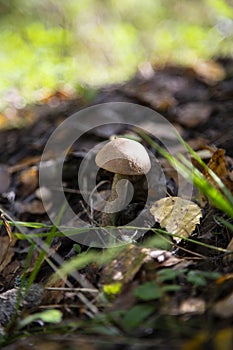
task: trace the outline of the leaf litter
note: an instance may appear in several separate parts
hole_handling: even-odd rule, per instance
[[[168,163],[164,160],[164,169],[169,195],[151,204],[151,213],[158,223],[139,240],[128,245],[105,263],[103,257],[106,252],[97,249],[95,261],[89,262],[77,271],[78,275],[68,276],[64,279],[55,278],[63,261],[79,257],[85,258],[90,253],[85,246],[75,247],[73,241],[66,237],[53,236],[48,252],[43,259],[35,281],[31,285],[35,297],[29,304],[23,284],[30,277],[43,246],[37,235],[50,233],[51,224],[42,205],[38,187],[38,166],[44,145],[56,126],[74,112],[84,107],[86,102],[79,97],[70,99],[56,93],[38,106],[30,106],[18,112],[29,124],[22,129],[0,130],[0,207],[18,222],[28,222],[29,226],[23,235],[16,223],[11,225],[12,243],[3,219],[1,223],[1,295],[1,315],[1,330],[7,345],[8,321],[15,319],[10,329],[16,337],[15,348],[25,341],[17,339],[20,321],[34,313],[54,308],[62,311],[64,321],[59,321],[70,335],[70,343],[74,332],[82,338],[82,347],[101,348],[101,339],[105,339],[106,344],[117,347],[117,341],[112,334],[121,335],[121,344],[130,344],[129,338],[139,341],[141,348],[168,347],[190,349],[192,342],[201,346],[210,342],[217,344],[221,337],[223,344],[227,342],[232,330],[230,325],[232,296],[232,263],[219,248],[231,250],[232,229],[223,225],[219,217],[232,224],[232,220],[215,208],[206,200],[200,203],[177,197],[176,190],[176,176],[173,168],[167,169]],[[203,159],[208,168],[217,175],[232,194],[232,180],[232,105],[229,91],[230,71],[224,60],[191,68],[168,66],[152,70],[150,76],[144,77],[142,71],[131,81],[121,86],[101,88],[93,99],[92,104],[114,101],[121,101],[139,103],[161,112],[171,122],[178,127],[186,141],[197,151],[204,151],[209,148],[209,152]],[[129,133],[139,136],[125,125],[113,124],[84,136],[82,142],[74,146],[65,161],[64,188],[66,195],[74,210],[88,222],[94,218],[98,223],[98,213],[90,213],[83,203],[78,187],[72,180],[84,156],[96,143],[116,134],[123,135]],[[112,180],[111,174],[103,171],[98,174],[97,182],[104,181],[100,191],[107,191]],[[131,204],[122,217],[126,222],[133,212],[141,209],[141,202]],[[220,188],[208,170],[193,162],[213,186]],[[35,320],[20,330],[24,337],[35,331]],[[90,344],[90,333],[99,337],[96,345]],[[34,253],[28,236],[34,235],[38,245],[34,245]],[[22,289],[22,302],[16,307],[15,299]],[[43,341],[31,335],[31,341],[41,345]],[[47,200],[49,207],[53,193],[49,193]],[[171,242],[166,232],[174,235]],[[6,301],[11,311],[6,314]],[[150,341],[142,340],[150,334]],[[148,132],[155,126],[147,126]],[[30,227],[30,222],[39,225]],[[59,339],[59,330],[54,332]],[[213,274],[218,272],[222,277]],[[12,221],[6,216],[7,222]],[[110,335],[106,336],[107,329]]]

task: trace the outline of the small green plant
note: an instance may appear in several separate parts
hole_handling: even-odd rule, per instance
[[[152,282],[147,282],[142,285],[138,287],[134,290],[134,295],[139,299],[143,301],[147,301],[159,299],[161,298],[163,294],[163,290],[161,286],[160,286],[155,282],[150,281]]]
[[[62,319],[62,312],[59,310],[52,309],[50,310],[46,310],[42,312],[33,314],[28,316],[19,322],[19,329],[23,328],[35,321],[38,320],[40,320],[46,323],[60,323]]]
[[[215,280],[221,276],[221,274],[217,272],[205,271],[193,270],[189,270],[186,276],[187,281],[194,285],[194,286],[198,287],[207,285],[209,280]]]
[[[125,312],[122,318],[120,323],[123,328],[126,332],[130,332],[131,331],[143,324],[146,319],[155,311],[155,307],[154,305],[146,304],[138,304],[133,307],[129,310]]]

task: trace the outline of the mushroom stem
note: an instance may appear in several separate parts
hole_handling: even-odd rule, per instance
[[[103,226],[115,226],[116,224],[117,214],[119,211],[119,205],[124,206],[125,201],[126,201],[128,189],[128,182],[122,183],[121,184],[121,185],[117,187],[118,182],[121,180],[128,180],[133,177],[132,176],[119,174],[115,174],[113,180],[111,191],[111,193],[108,199],[103,212],[102,214],[101,221]],[[119,199],[116,205],[116,200],[119,198]]]

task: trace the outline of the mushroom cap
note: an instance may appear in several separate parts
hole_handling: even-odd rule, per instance
[[[151,168],[151,164],[149,156],[145,148],[138,142],[129,139],[123,138],[115,138],[103,146],[97,154],[95,159],[97,166],[111,172],[124,175],[140,175],[147,174]]]

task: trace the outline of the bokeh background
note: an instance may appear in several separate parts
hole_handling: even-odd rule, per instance
[[[201,60],[209,60],[218,56],[233,56],[233,10],[232,1],[222,0],[106,0],[0,0],[0,110],[6,109],[8,105],[14,103],[16,108],[23,108],[26,104],[37,101],[45,94],[60,88],[81,93],[85,86],[97,86],[125,81],[134,75],[139,66],[149,62],[153,65],[170,62],[187,65],[192,65]]]

